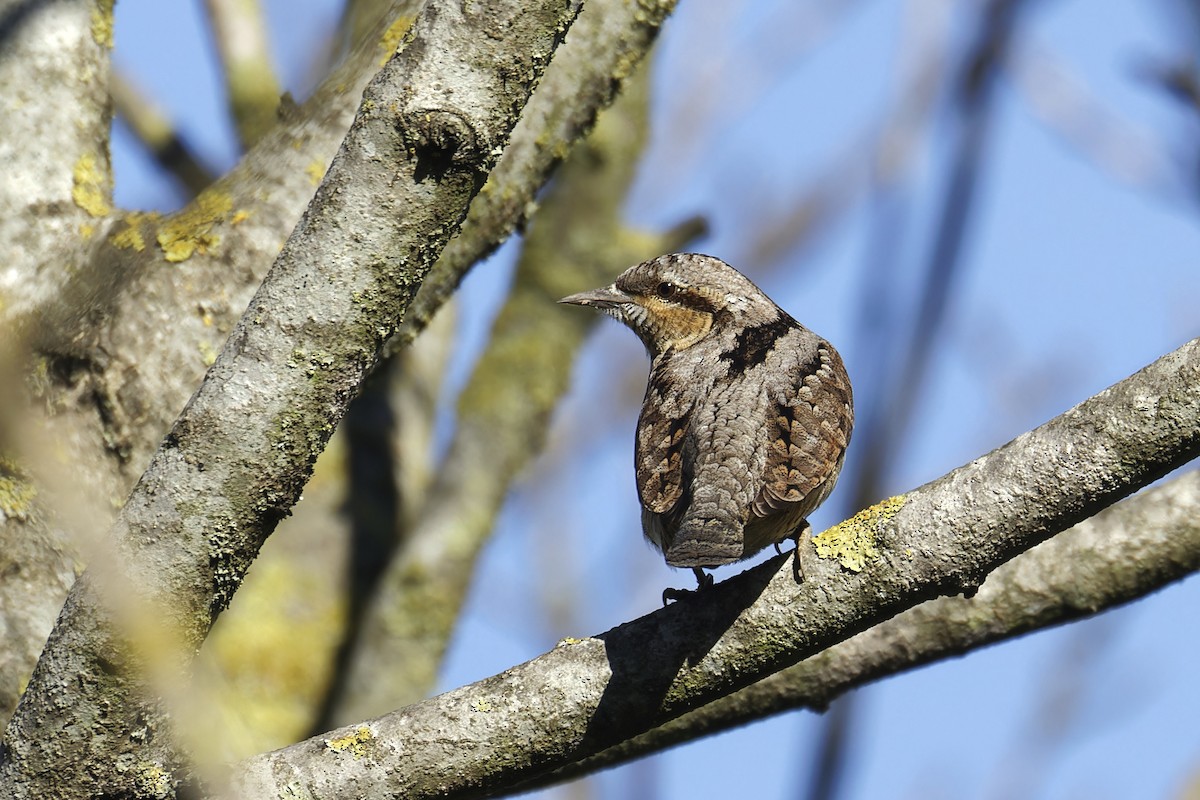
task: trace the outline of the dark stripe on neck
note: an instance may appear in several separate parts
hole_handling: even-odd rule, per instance
[[[719,356],[721,360],[728,362],[727,377],[739,375],[763,363],[779,339],[792,329],[794,323],[785,315],[781,315],[774,320],[745,328],[737,334],[733,347]]]

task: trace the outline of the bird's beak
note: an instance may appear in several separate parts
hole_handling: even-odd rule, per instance
[[[563,298],[558,301],[560,303],[594,307],[600,309],[608,309],[632,301],[632,297],[617,289],[614,284],[609,286],[571,295]]]

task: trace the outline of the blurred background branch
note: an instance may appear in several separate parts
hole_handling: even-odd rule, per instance
[[[243,150],[250,150],[275,124],[276,109],[280,103],[281,90],[272,62],[263,10],[258,0],[204,0],[215,46],[220,58],[231,117],[236,126]]]
[[[214,176],[203,166],[161,109],[126,76],[116,70],[112,77],[111,87],[114,109],[119,118],[127,125],[137,141],[143,145],[165,174],[172,176],[193,197],[214,181]]]

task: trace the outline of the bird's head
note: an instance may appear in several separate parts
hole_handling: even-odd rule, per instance
[[[639,336],[653,357],[669,350],[682,351],[723,329],[772,320],[781,313],[777,306],[748,279],[728,264],[712,256],[686,253],[664,255],[629,268],[609,286],[564,297],[559,302],[596,308],[625,324]]]

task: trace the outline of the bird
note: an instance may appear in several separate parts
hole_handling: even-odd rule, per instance
[[[700,591],[713,584],[705,570],[750,558],[766,547],[793,537],[797,545],[792,566],[801,581],[799,538],[808,528],[807,517],[831,494],[840,473],[853,428],[852,386],[840,355],[830,343],[796,321],[739,271],[717,257],[695,253],[670,253],[629,267],[611,285],[566,296],[558,302],[596,309],[628,326],[643,342],[652,363],[635,435],[635,472],[643,533],[673,567],[693,569]],[[667,589],[664,603],[692,592]]]

